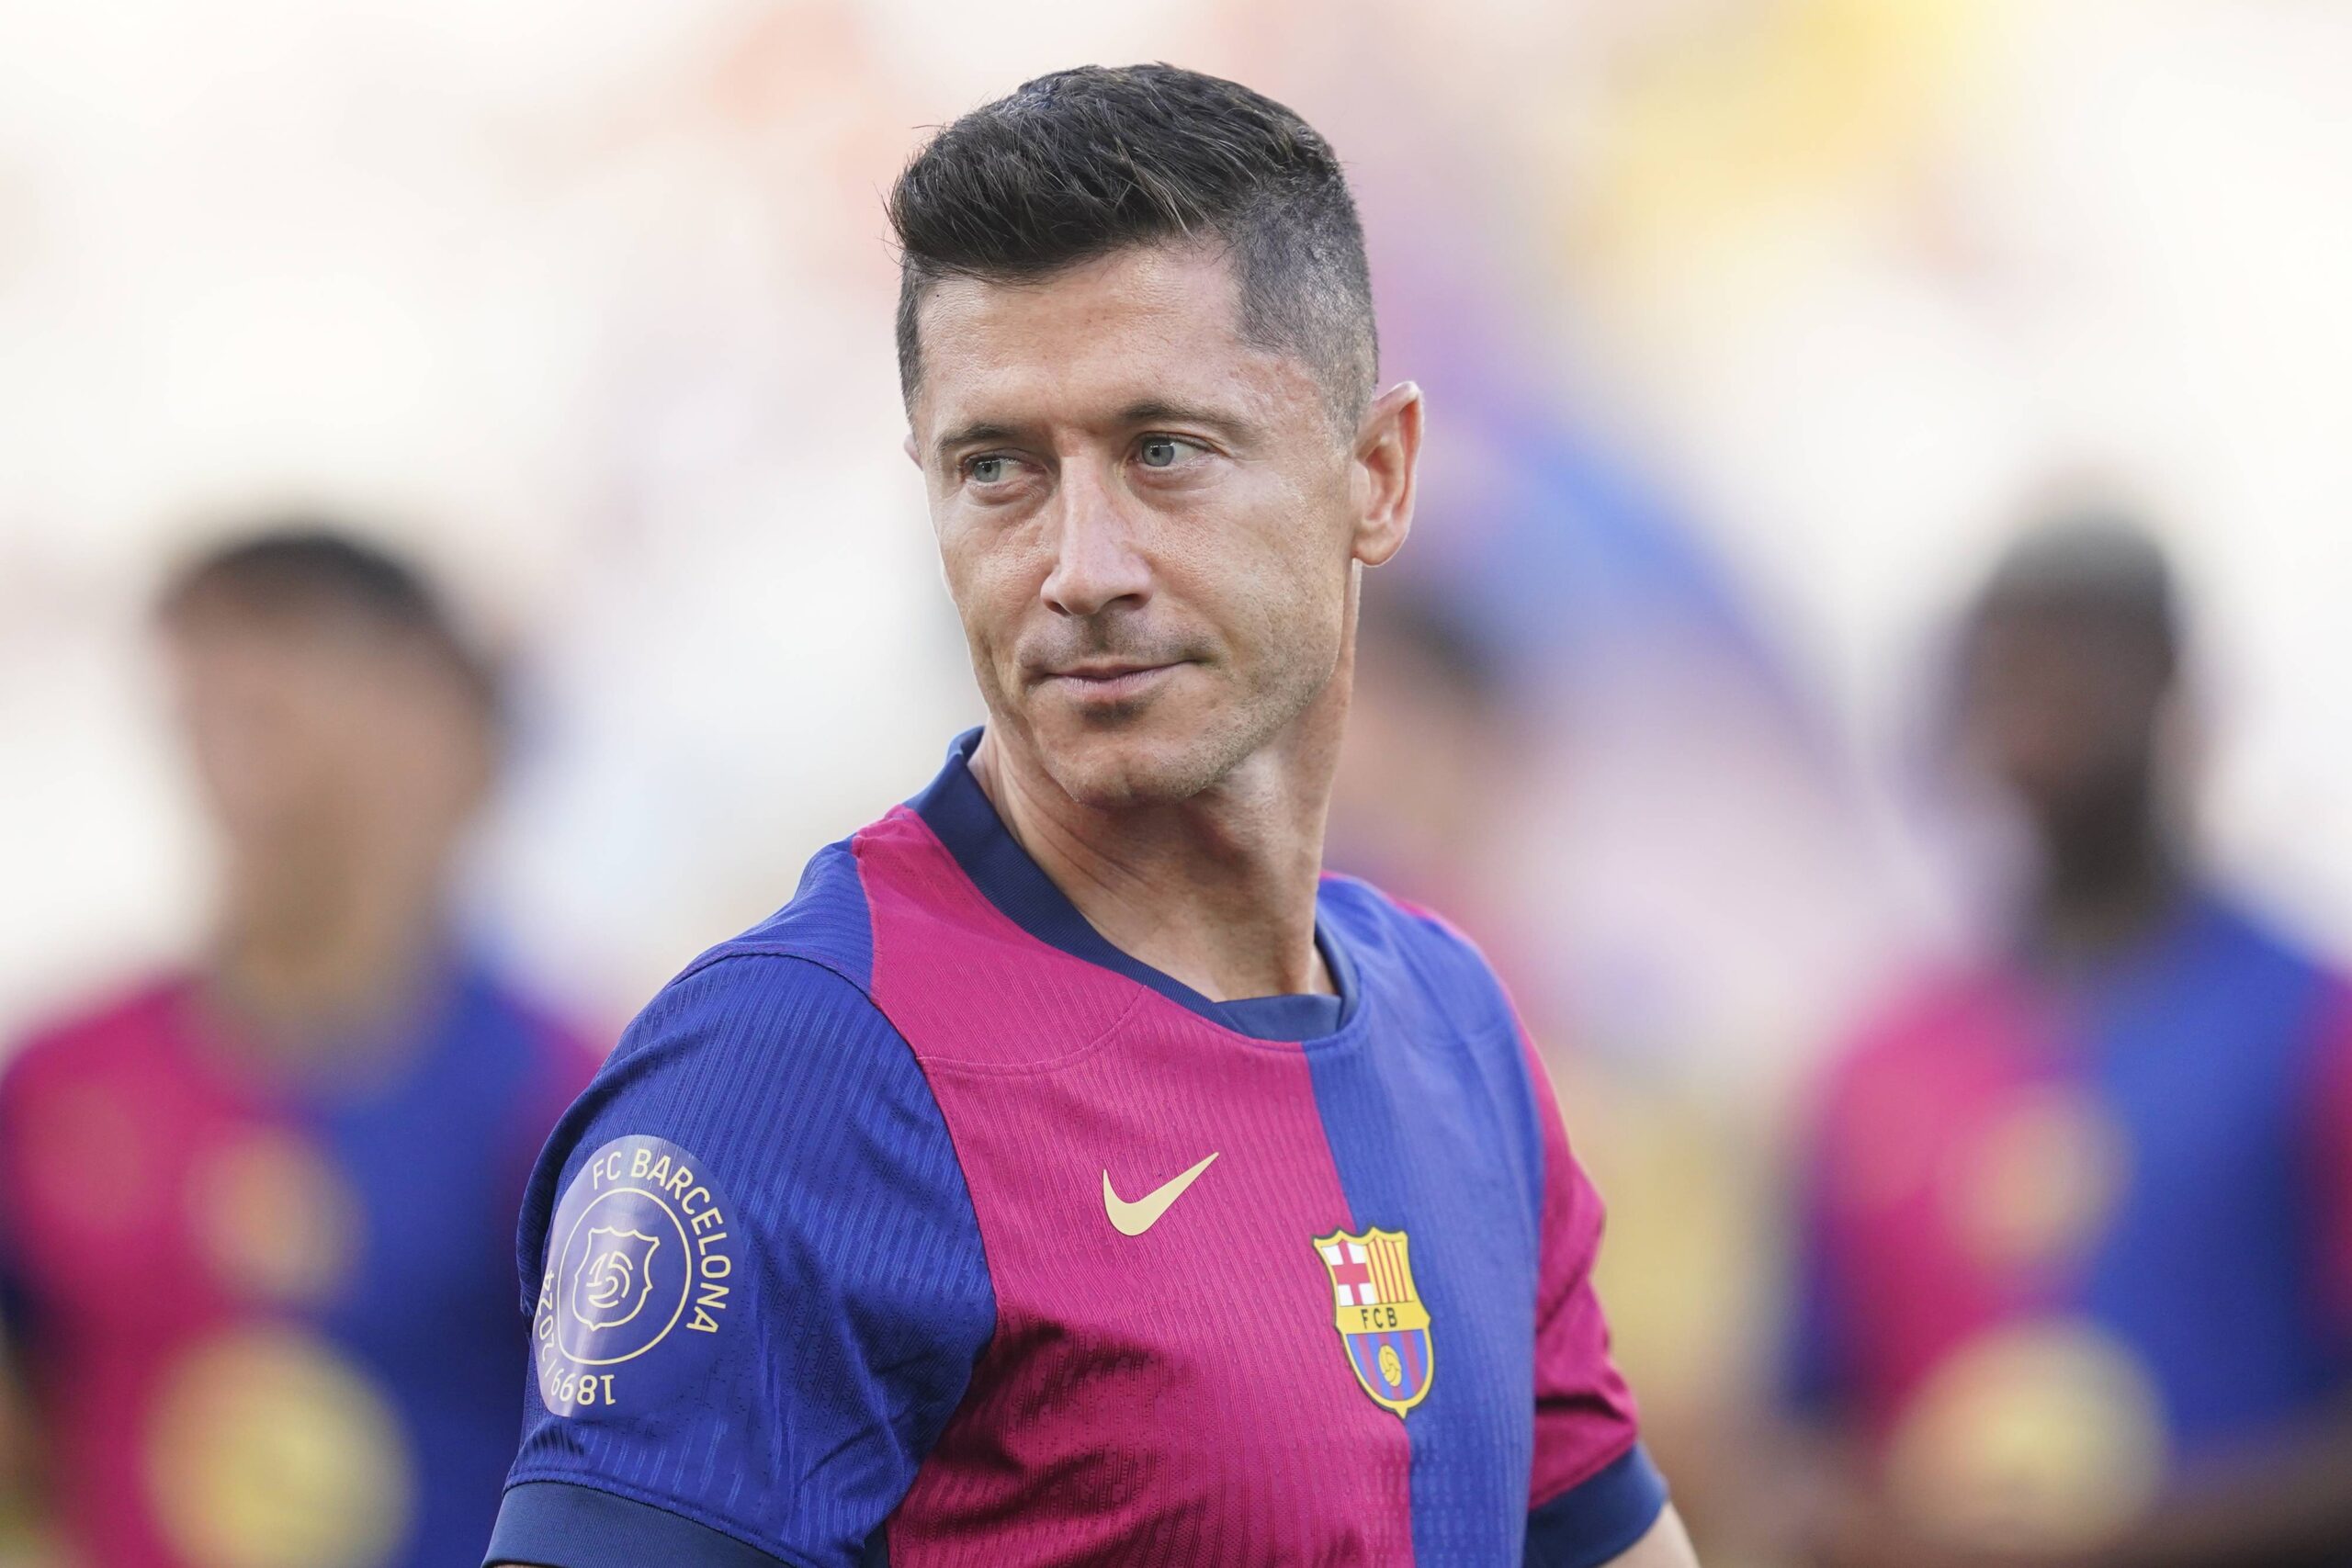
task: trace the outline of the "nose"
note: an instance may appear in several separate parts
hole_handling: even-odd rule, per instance
[[[1053,565],[1041,588],[1042,599],[1056,614],[1089,618],[1125,600],[1139,605],[1149,594],[1151,573],[1137,546],[1133,525],[1121,508],[1116,493],[1086,464],[1067,465],[1054,502],[1060,513],[1055,537]]]

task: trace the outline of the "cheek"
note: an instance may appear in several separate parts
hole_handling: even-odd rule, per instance
[[[327,769],[323,737],[300,715],[278,707],[258,706],[209,711],[195,716],[187,733],[198,773],[213,805],[234,825],[259,825],[317,793]]]
[[[972,527],[949,527],[941,533],[942,563],[946,583],[970,643],[976,650],[1007,650],[1017,638],[1025,605],[1034,595],[1028,581],[1028,571],[1016,540]]]
[[[1198,603],[1208,608],[1238,657],[1266,666],[1326,663],[1337,651],[1344,612],[1347,570],[1344,555],[1326,546],[1295,511],[1285,508],[1262,520],[1264,525],[1205,536],[1199,548],[1187,552],[1184,575],[1201,588]]]
[[[1345,498],[1312,489],[1292,488],[1284,490],[1260,531],[1251,580],[1280,620],[1287,641],[1337,644],[1350,576],[1349,557],[1342,517]]]

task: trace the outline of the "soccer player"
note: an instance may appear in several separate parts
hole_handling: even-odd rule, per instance
[[[1960,737],[2030,829],[2036,866],[2003,951],[1913,984],[1831,1072],[1810,1146],[1795,1367],[1798,1399],[1824,1433],[1832,1502],[1816,1522],[1815,1560],[1857,1568],[1995,1563],[2236,1568],[2352,1562],[2352,997],[2343,981],[2213,885],[2185,830],[2172,736],[2181,638],[2168,564],[2143,532],[2089,516],[2054,523],[2017,544],[1976,601],[1961,649]]]
[[[594,1056],[490,970],[453,935],[445,904],[451,851],[494,765],[496,720],[489,669],[413,570],[346,536],[307,522],[247,537],[191,564],[161,604],[163,643],[197,780],[220,855],[220,894],[205,957],[35,1034],[0,1080],[0,1275],[11,1314],[7,1344],[39,1446],[33,1486],[70,1561],[95,1568],[437,1568],[470,1558],[491,1526],[516,1428],[512,1367],[526,1343],[514,1311],[509,1224],[540,1141],[593,1071]]]
[[[536,1308],[528,1416],[490,1561],[564,1568],[764,1564],[1688,1564],[1691,1555],[1637,1435],[1589,1280],[1601,1218],[1528,1043],[1485,962],[1447,925],[1320,867],[1323,824],[1349,694],[1360,574],[1404,543],[1423,420],[1415,387],[1376,388],[1373,311],[1358,219],[1333,151],[1293,112],[1234,84],[1163,65],[1046,75],[947,126],[907,167],[889,201],[903,255],[898,344],[910,438],[988,716],[914,799],[814,858],[781,913],[698,959],[652,1001],[544,1154],[526,1208],[521,1247]]]

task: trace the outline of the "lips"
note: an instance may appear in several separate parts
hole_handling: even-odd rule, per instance
[[[1082,665],[1046,673],[1040,684],[1059,688],[1083,699],[1114,701],[1137,696],[1180,666],[1174,662],[1157,664],[1112,663]]]

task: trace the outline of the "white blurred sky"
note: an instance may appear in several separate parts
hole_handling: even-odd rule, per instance
[[[529,760],[487,840],[482,882],[536,970],[598,1014],[618,1014],[695,949],[780,903],[807,852],[921,784],[949,731],[977,713],[899,434],[879,192],[926,126],[1057,64],[1162,56],[1243,76],[1329,125],[1367,181],[1412,158],[1419,125],[1493,153],[1474,177],[1511,205],[1530,331],[1558,334],[1562,378],[1701,519],[1868,773],[1884,773],[1939,617],[2052,470],[2100,471],[2152,498],[2193,578],[2221,700],[2211,817],[2223,852],[2318,929],[2352,940],[2352,440],[2351,8],[2317,0],[1591,0],[1430,6],[746,5],[735,0],[17,1],[0,14],[0,1027],[191,940],[204,872],[158,726],[137,619],[160,563],[222,510],[273,497],[347,502],[394,519],[485,617],[537,649]],[[1769,941],[1724,966],[1770,967]]]

